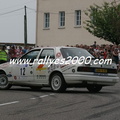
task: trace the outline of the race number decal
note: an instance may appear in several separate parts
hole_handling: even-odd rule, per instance
[[[20,74],[23,75],[25,75],[25,68],[21,68],[20,70]]]

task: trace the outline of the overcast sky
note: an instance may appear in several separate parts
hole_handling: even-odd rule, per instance
[[[27,19],[28,25],[27,23],[28,31],[28,43],[35,43],[36,27],[36,13],[34,9],[36,9],[36,0],[0,0],[0,42],[5,42],[16,43],[14,42],[20,43],[24,43],[24,13],[24,8],[25,4],[27,7]]]

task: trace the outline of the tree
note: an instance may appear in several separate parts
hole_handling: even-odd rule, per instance
[[[87,30],[92,34],[97,37],[113,43],[120,44],[120,4],[118,4],[114,1],[115,2],[107,3],[109,2],[105,2],[100,6],[99,6],[95,4],[91,6],[85,11],[85,13],[89,18],[89,20],[87,20],[84,22],[86,26],[85,25],[86,30]]]

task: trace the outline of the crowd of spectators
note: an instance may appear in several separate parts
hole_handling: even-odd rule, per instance
[[[26,47],[18,46],[10,46],[7,50],[6,48],[6,52],[8,53],[8,58],[11,59],[15,59],[20,57],[24,54],[28,52],[28,51],[32,49],[32,47],[30,47],[24,46]]]
[[[115,45],[117,44],[111,45],[113,44],[109,45],[108,44],[106,45],[97,45],[96,41],[92,44],[94,45],[89,45],[91,46],[80,44],[81,45],[77,44],[75,46],[71,45],[72,46],[68,45],[66,46],[71,47],[76,47],[85,49],[92,54],[95,58],[102,59],[111,59],[116,63],[119,68],[120,64],[120,45]],[[11,59],[19,58],[20,57],[31,49],[33,48],[31,47],[24,47],[18,46],[20,47],[16,46],[12,46],[10,47],[8,48],[10,49],[6,49],[7,55],[8,53],[8,58]]]
[[[29,46],[24,47],[20,46],[14,46],[16,45],[10,46],[0,45],[0,64],[4,63],[10,60],[11,59],[13,59],[20,58],[20,57],[31,49],[33,48],[31,47],[27,47]]]
[[[117,65],[119,70],[120,62],[120,45],[115,45],[117,44],[111,45],[113,44],[109,45],[108,44],[98,45],[96,44],[96,40],[94,43],[94,44],[89,46],[87,45],[79,44],[81,45],[77,44],[74,46],[66,45],[69,47],[76,47],[85,49],[92,54],[95,58],[102,59],[112,59],[114,63],[115,62]]]

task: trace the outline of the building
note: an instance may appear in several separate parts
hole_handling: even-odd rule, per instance
[[[86,30],[85,30],[83,22],[87,19],[88,19],[86,15],[84,14],[84,10],[86,10],[90,5],[97,4],[99,5],[106,1],[104,0],[37,0],[37,15],[36,34],[36,45],[39,46],[53,46],[70,45],[83,44],[90,45],[94,43],[95,40],[97,43],[98,44],[110,44],[110,43],[104,40],[100,40],[100,39],[96,37],[91,34]],[[113,0],[106,0],[107,2],[111,2]]]

